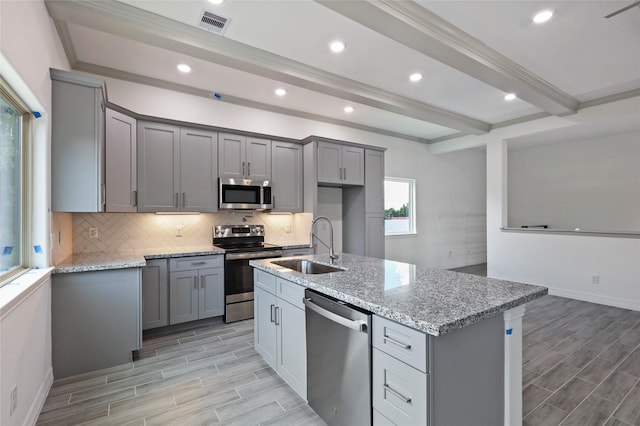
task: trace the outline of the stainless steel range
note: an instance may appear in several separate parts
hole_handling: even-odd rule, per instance
[[[213,244],[225,250],[225,309],[224,320],[227,323],[251,318],[255,315],[253,306],[254,294],[253,268],[249,266],[249,260],[254,259],[281,257],[282,253],[281,247],[264,242],[264,225],[216,225],[213,231]]]

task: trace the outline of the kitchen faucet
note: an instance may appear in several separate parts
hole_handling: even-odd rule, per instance
[[[310,247],[313,248],[314,237],[324,245],[324,246],[329,248],[329,253],[330,263],[333,263],[334,259],[338,259],[338,255],[334,254],[333,233],[333,228],[331,220],[325,216],[319,216],[312,220],[310,239]],[[328,223],[330,228],[330,242],[329,247],[320,239],[314,234],[314,229],[316,222],[321,219],[325,219]]]

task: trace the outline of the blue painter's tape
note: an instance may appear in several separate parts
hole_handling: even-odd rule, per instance
[[[221,99],[221,95],[217,93],[214,93],[214,97],[218,99]]]
[[[509,329],[506,330],[506,335],[511,335],[513,330],[511,328]]]
[[[33,114],[35,118],[39,118],[43,115],[40,112],[34,111],[31,113]]]
[[[35,253],[43,253],[42,247],[39,245],[35,245],[34,248]]]
[[[10,255],[12,253],[13,247],[11,246],[4,246],[2,254],[5,255]]]

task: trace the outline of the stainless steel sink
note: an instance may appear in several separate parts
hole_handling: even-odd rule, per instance
[[[273,261],[270,263],[305,274],[322,274],[326,273],[339,272],[344,270],[342,269],[304,259],[291,259],[289,260]]]

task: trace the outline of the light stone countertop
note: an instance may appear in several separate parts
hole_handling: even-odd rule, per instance
[[[224,250],[212,245],[207,246],[189,247],[175,247],[151,249],[145,249],[133,251],[109,252],[92,253],[74,254],[55,266],[53,274],[95,271],[115,269],[120,269],[142,267],[146,266],[146,260],[153,259],[170,258],[191,256],[214,255],[225,254]]]
[[[544,287],[478,276],[441,269],[421,267],[415,265],[386,260],[344,254],[332,265],[346,270],[339,272],[311,275],[304,274],[272,264],[270,260],[251,260],[250,265],[258,269],[291,281],[410,327],[434,336],[442,335],[467,326],[538,298],[548,293],[548,289]],[[297,257],[328,264],[327,255]]]

